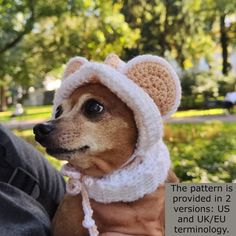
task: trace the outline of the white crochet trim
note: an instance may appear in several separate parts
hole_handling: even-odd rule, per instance
[[[86,63],[88,63],[88,60],[86,58],[78,56],[72,58],[67,62],[66,67],[67,68],[72,64],[75,62],[79,62],[78,61],[81,63],[81,66]],[[63,73],[62,79],[65,79],[67,77],[66,74],[67,70],[65,70],[64,75]]]
[[[79,194],[81,191],[82,197],[82,204],[85,217],[84,216],[83,226],[89,230],[90,236],[94,236],[98,235],[97,227],[92,217],[93,212],[89,200],[91,198],[98,202],[106,203],[117,202],[131,202],[140,199],[145,195],[154,192],[158,187],[161,184],[166,180],[170,166],[170,162],[169,153],[164,143],[160,140],[157,144],[152,147],[144,156],[135,156],[134,161],[128,165],[117,171],[116,171],[109,175],[102,178],[98,178],[87,176],[82,176],[77,170],[72,167],[67,165],[63,166],[62,171],[63,174],[69,177],[69,180],[67,184],[67,192],[72,195]]]
[[[107,65],[102,64],[94,62],[88,62],[80,67],[80,69],[61,82],[61,87],[57,90],[54,98],[53,117],[54,118],[56,107],[61,104],[64,99],[68,98],[75,89],[85,84],[90,82],[94,77],[98,79],[102,84],[108,88],[119,97],[122,101],[128,105],[134,113],[134,115],[139,134],[136,148],[138,152],[140,151],[144,152],[152,146],[162,137],[163,131],[162,119],[158,108],[154,102],[147,93],[124,75]]]
[[[119,71],[122,71],[123,68],[126,64],[124,61],[119,58],[116,59],[118,59],[117,62],[117,68],[115,68]],[[114,54],[112,53],[108,55],[105,60],[104,63],[108,63],[110,59],[110,56],[115,55],[113,56],[118,57]]]
[[[134,161],[128,165],[114,172],[110,175],[106,176],[102,178],[92,178],[88,176],[85,176],[85,185],[88,192],[90,198],[94,199],[95,201],[104,203],[119,202],[131,202],[143,197],[145,195],[154,192],[160,184],[164,182],[167,176],[170,166],[170,162],[169,153],[165,145],[162,141],[160,141],[150,149],[150,151],[144,154],[137,156],[134,153]],[[87,182],[90,185],[86,185]]]
[[[121,72],[125,74],[128,70],[138,63],[145,62],[154,62],[159,64],[160,65],[161,65],[169,71],[173,80],[175,84],[176,92],[176,96],[175,103],[170,111],[161,118],[166,119],[170,117],[177,109],[180,103],[181,97],[181,87],[180,82],[178,76],[175,71],[169,63],[163,58],[157,56],[149,55],[141,55],[136,57],[131,60],[123,67],[122,68]]]
[[[84,185],[84,181],[80,173],[74,169],[74,168],[67,165],[64,165],[61,170],[62,174],[69,177],[69,179],[66,186],[66,191],[71,195],[76,195],[80,193],[81,193],[82,197],[82,205],[84,213],[84,219],[82,223],[83,227],[87,228],[89,232],[90,236],[98,236],[99,234],[96,224],[92,217],[93,213],[93,211],[91,207],[88,194],[86,189]],[[89,184],[88,182],[87,185]]]

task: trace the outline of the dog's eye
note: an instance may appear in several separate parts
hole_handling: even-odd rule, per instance
[[[91,100],[86,101],[84,105],[83,106],[83,111],[86,116],[90,118],[93,118],[101,114],[102,112],[103,114],[104,108],[103,104],[102,104],[94,99],[89,99]]]
[[[55,115],[56,120],[63,112],[62,105],[59,105],[56,110]]]

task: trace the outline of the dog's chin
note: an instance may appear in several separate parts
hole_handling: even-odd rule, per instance
[[[70,159],[75,157],[76,156],[84,154],[90,149],[90,147],[86,145],[85,145],[75,149],[59,148],[61,147],[53,148],[46,148],[46,152],[50,155],[60,160],[70,160]]]

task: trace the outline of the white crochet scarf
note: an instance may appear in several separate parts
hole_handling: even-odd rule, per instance
[[[92,218],[93,212],[90,205],[89,198],[93,199],[98,202],[106,203],[117,202],[131,202],[143,197],[145,195],[154,192],[160,184],[164,183],[164,182],[167,177],[170,166],[170,162],[169,153],[164,143],[160,140],[148,151],[144,153],[135,154],[130,158],[134,160],[122,168],[102,178],[98,178],[87,176],[83,176],[75,169],[71,166],[67,165],[63,166],[62,171],[63,174],[69,177],[69,180],[67,184],[67,192],[72,195],[82,194],[82,204],[85,216],[83,223],[83,226],[88,229],[91,236],[95,236],[98,235],[98,231],[95,222]]]

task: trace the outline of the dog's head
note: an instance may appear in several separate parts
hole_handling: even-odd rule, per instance
[[[117,57],[113,55],[104,62],[108,65],[92,62],[88,62],[85,58],[76,57],[68,62],[64,75],[64,80],[61,87],[56,93],[54,101],[54,106],[53,119],[45,123],[39,124],[34,127],[35,138],[40,144],[44,146],[49,154],[54,156],[59,159],[66,160],[81,172],[87,175],[96,176],[102,176],[109,173],[119,168],[126,163],[135,151],[138,156],[143,153],[155,144],[158,140],[162,138],[162,117],[168,116],[176,110],[180,99],[180,88],[177,76],[167,62],[159,57],[149,56],[144,56],[135,58],[126,64]]]
[[[114,94],[107,88],[100,84],[88,84],[76,89],[69,98],[65,100],[56,108],[55,119],[45,123],[39,124],[34,127],[34,131],[36,140],[45,147],[47,152],[59,159],[66,160],[81,171],[88,175],[99,176],[106,174],[119,167],[128,160],[134,151],[137,140],[137,130],[132,111]]]

